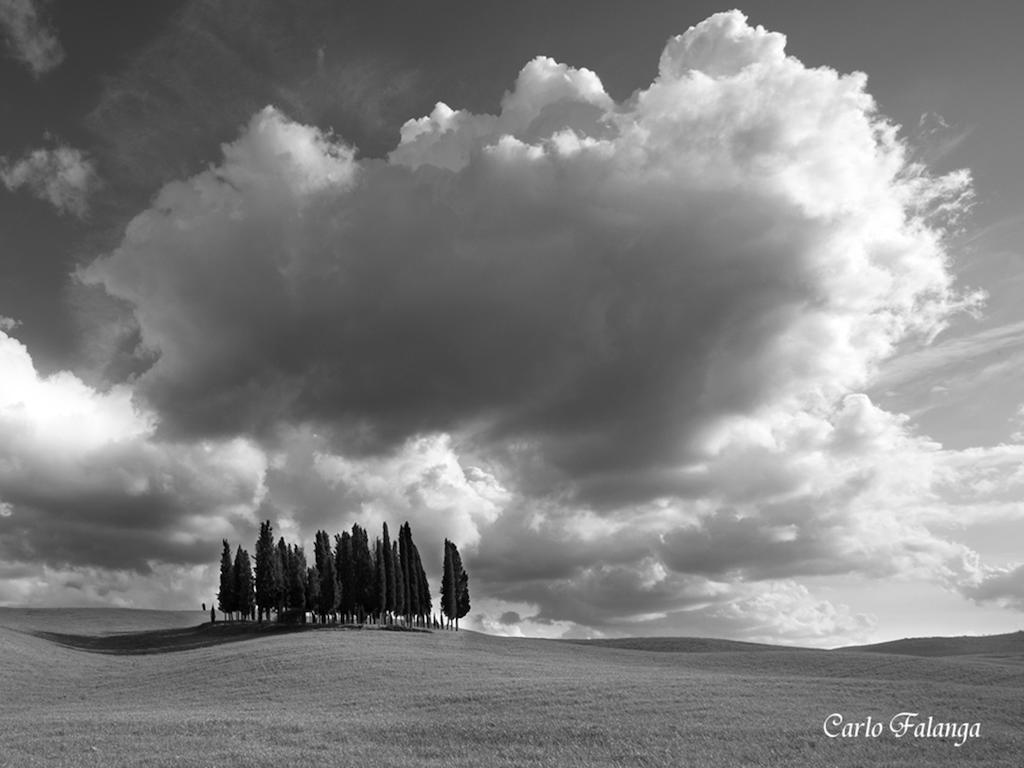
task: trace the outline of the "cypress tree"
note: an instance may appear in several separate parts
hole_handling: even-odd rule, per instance
[[[286,546],[284,557],[286,564],[286,593],[285,600],[289,620],[305,623],[307,566],[304,551],[298,545]]]
[[[346,621],[350,621],[355,609],[355,586],[354,563],[352,553],[351,534],[345,530],[340,536],[336,534],[335,561],[340,593],[339,600],[339,608]]]
[[[320,575],[320,609],[322,621],[326,621],[327,616],[331,616],[333,621],[339,604],[339,587],[335,567],[334,556],[326,558],[325,565],[325,572]]]
[[[395,610],[397,615],[404,616],[408,613],[408,608],[405,602],[405,592],[404,587],[405,579],[405,575],[401,560],[398,541],[392,543],[392,557],[395,564],[396,587],[395,604]]]
[[[385,576],[384,586],[386,591],[385,608],[386,612],[396,613],[396,575],[395,568],[396,564],[393,557],[393,550],[388,528],[387,523],[383,523],[382,553]]]
[[[374,611],[377,615],[379,623],[383,624],[384,616],[387,612],[387,571],[384,566],[384,549],[381,545],[379,537],[374,545]]]
[[[220,568],[220,580],[218,596],[218,606],[225,615],[231,615],[236,609],[234,567],[232,560],[229,542],[224,538]]]
[[[412,604],[409,587],[410,563],[410,554],[409,539],[406,522],[400,528],[398,541],[399,561],[402,574],[402,581],[400,587],[402,593],[401,598],[402,608],[402,612],[407,618],[412,612]]]
[[[283,537],[280,537],[277,544],[275,554],[275,561],[281,575],[280,588],[276,596],[276,608],[278,621],[282,621],[284,613],[288,610],[290,550]]]
[[[418,550],[414,547],[414,570],[417,575],[416,581],[417,587],[417,605],[420,617],[425,623],[432,611],[432,602],[428,580],[426,576]]]
[[[405,570],[406,611],[410,616],[419,618],[430,611],[423,606],[429,603],[429,587],[426,587],[427,599],[423,599],[424,587],[426,580],[417,546],[412,538],[410,523],[405,522],[400,532],[400,541],[404,543],[406,553],[402,558],[402,564]]]
[[[373,560],[366,531],[355,523],[352,528],[352,556],[354,573],[353,580],[355,609],[360,621],[368,614],[373,612],[375,595],[374,570]]]
[[[283,573],[278,551],[274,545],[272,523],[268,520],[261,524],[260,531],[256,546],[255,602],[258,609],[259,621],[263,620],[264,614],[269,619],[271,611],[277,609],[280,605],[283,586]]]
[[[239,613],[241,618],[247,619],[251,616],[254,604],[254,586],[251,559],[248,553],[239,546],[237,550],[233,566],[234,596],[234,610]]]
[[[318,608],[321,604],[320,583],[320,575],[316,566],[310,566],[306,569],[305,590],[305,605],[312,611],[315,623]]]
[[[313,608],[321,616],[321,622],[325,622],[328,614],[333,614],[338,604],[338,588],[335,564],[329,537],[326,531],[317,531],[315,542],[315,565],[319,580],[317,592],[318,598]]]
[[[449,625],[455,617],[457,609],[455,575],[453,568],[452,550],[453,544],[445,538],[445,544],[441,590],[441,612],[449,621]]]
[[[455,544],[451,543],[452,555],[452,568],[454,577],[455,593],[455,626],[458,631],[458,620],[468,614],[470,607],[470,600],[468,584],[468,575],[463,567],[461,557]]]

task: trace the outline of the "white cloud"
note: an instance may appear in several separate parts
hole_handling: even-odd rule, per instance
[[[64,60],[64,52],[57,38],[40,17],[39,11],[44,2],[37,0],[0,0],[0,24],[4,29],[8,44],[15,56],[28,66],[33,74],[37,77],[57,67]]]
[[[60,213],[69,213],[82,218],[88,213],[88,198],[99,182],[92,162],[80,150],[64,146],[53,149],[35,149],[13,163],[4,158],[0,160],[0,177],[7,189],[13,191],[25,186],[36,198],[52,204]]]
[[[255,530],[254,510],[263,497],[266,460],[260,448],[241,438],[190,443],[165,442],[156,437],[156,416],[135,406],[129,387],[119,385],[106,392],[96,391],[67,371],[40,377],[25,346],[0,331],[0,461],[0,502],[5,512],[0,524],[0,555],[12,560],[38,561],[57,567],[94,567],[146,571],[151,562],[202,563],[214,555],[218,538]]]

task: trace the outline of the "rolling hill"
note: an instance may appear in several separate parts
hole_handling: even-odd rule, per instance
[[[709,644],[703,651],[692,641],[635,641],[631,647],[494,637],[465,631],[420,633],[345,630],[329,627],[297,632],[203,624],[200,612],[42,611],[0,609],[0,766],[273,766],[284,765],[391,766],[810,766],[1017,766],[1024,747],[1023,667],[966,658],[922,658],[855,651],[825,651]],[[830,713],[886,720],[900,711],[922,712],[940,719],[981,723],[981,737],[956,748],[950,739],[827,738],[821,724]]]
[[[1024,659],[1024,630],[1012,633],[984,636],[937,637],[910,638],[868,645],[847,647],[841,650],[935,657],[960,656],[982,656]]]

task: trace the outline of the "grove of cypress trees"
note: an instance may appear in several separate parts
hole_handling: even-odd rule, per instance
[[[220,609],[226,616],[232,614],[236,609],[234,565],[232,559],[230,545],[224,538],[220,567],[220,579],[218,595],[218,605]]]

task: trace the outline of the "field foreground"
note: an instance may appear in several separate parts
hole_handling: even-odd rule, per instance
[[[1024,752],[1024,665],[1018,655],[928,658],[872,652],[803,650],[680,639],[612,645],[497,638],[463,631],[423,633],[318,628],[310,631],[253,631],[228,625],[205,626],[200,612],[0,609],[0,767],[40,766],[697,766],[1019,766]],[[952,738],[897,738],[887,730],[876,737],[827,738],[821,725],[830,713],[841,713],[846,721],[888,721],[899,712],[917,712],[936,721],[980,723],[980,735],[957,747]]]

